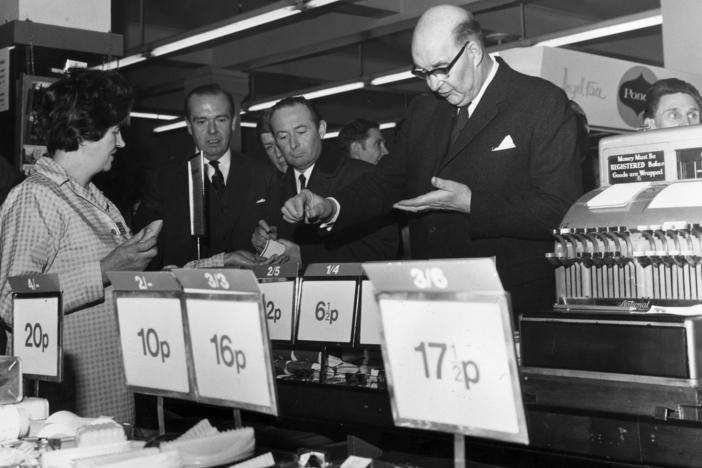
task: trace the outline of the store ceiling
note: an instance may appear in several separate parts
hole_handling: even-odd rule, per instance
[[[307,88],[340,82],[410,67],[412,63],[410,52],[411,31],[419,15],[430,6],[441,3],[454,3],[474,12],[488,36],[488,45],[502,47],[511,42],[531,39],[661,7],[660,0],[615,1],[609,0],[481,0],[465,1],[397,0],[346,0],[297,15],[293,18],[264,26],[167,56],[153,59],[121,69],[138,86],[137,110],[180,114],[185,80],[203,66],[248,73],[250,78],[249,103]],[[304,4],[304,0],[114,0],[112,7],[113,32],[124,35],[126,55],[142,50],[148,45],[230,20],[243,13],[292,4]],[[424,90],[424,84],[417,79],[371,88],[319,99],[317,104],[332,128],[358,116],[385,121],[398,119],[412,95]],[[661,26],[569,46],[577,50],[659,66],[663,64]]]

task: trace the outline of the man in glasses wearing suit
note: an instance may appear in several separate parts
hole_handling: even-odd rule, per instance
[[[500,59],[494,59],[487,53],[479,24],[467,10],[451,5],[440,5],[427,10],[418,21],[412,40],[413,73],[425,82],[431,92],[417,97],[411,104],[398,141],[391,154],[382,159],[375,174],[360,180],[326,199],[308,190],[287,201],[283,214],[289,222],[321,222],[333,225],[332,230],[344,229],[362,220],[397,209],[410,213],[411,256],[416,259],[477,257],[496,257],[497,268],[505,289],[511,293],[514,314],[550,308],[554,301],[554,272],[543,256],[553,248],[552,230],[557,227],[566,211],[581,193],[580,165],[576,148],[576,120],[563,91],[545,80],[516,72]]]

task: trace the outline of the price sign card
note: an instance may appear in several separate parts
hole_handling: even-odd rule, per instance
[[[357,280],[340,280],[326,281],[304,280],[302,286],[297,337],[298,341],[306,341],[340,343],[351,343],[353,338],[354,310],[357,285]]]
[[[187,297],[186,302],[186,314],[193,358],[195,376],[199,400],[218,404],[222,404],[277,415],[277,405],[270,354],[270,346],[267,335],[265,319],[258,301]]]
[[[379,311],[375,297],[375,291],[370,280],[363,280],[361,283],[361,306],[359,311],[360,317],[360,325],[359,344],[364,345],[381,345],[381,337],[380,332],[381,328]]]
[[[267,322],[269,338],[273,340],[288,341],[292,341],[293,337],[294,317],[294,306],[295,281],[283,281],[279,282],[261,282],[259,286],[263,294],[262,298]]]
[[[185,293],[221,294],[233,294],[238,295],[245,294],[258,295],[260,291],[253,273],[249,270],[229,269],[179,269],[171,271],[182,286]]]
[[[297,275],[300,267],[297,263],[289,262],[282,265],[271,265],[254,267],[253,270],[259,282],[259,287],[263,295],[262,299],[267,321],[269,338],[272,340],[292,342],[294,333],[296,295],[299,285]]]
[[[31,378],[49,381],[62,381],[63,353],[62,346],[62,323],[63,317],[58,276],[54,274],[48,275],[35,274],[12,277],[8,279],[13,292],[13,354],[22,360],[24,376]]]
[[[109,272],[108,276],[115,290],[115,300],[125,374],[127,385],[134,390],[171,396],[186,396],[191,394],[188,374],[186,344],[184,334],[182,306],[179,294],[180,287],[171,274],[166,272]]]
[[[511,319],[507,296],[499,283],[488,279],[496,277],[494,262],[489,259],[444,262],[438,261],[364,265],[373,284],[381,292],[379,303],[381,321],[383,354],[395,423],[400,426],[414,427],[527,444],[528,435],[514,348]],[[477,283],[467,281],[472,275],[483,279]],[[437,293],[426,294],[427,289]],[[486,288],[491,281],[493,288]]]

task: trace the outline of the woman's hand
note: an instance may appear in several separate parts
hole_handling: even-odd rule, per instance
[[[157,253],[157,235],[153,235],[148,226],[134,236],[117,247],[101,260],[101,269],[103,273],[103,281],[107,283],[105,273],[109,271],[131,270],[138,271],[144,270],[150,261]]]

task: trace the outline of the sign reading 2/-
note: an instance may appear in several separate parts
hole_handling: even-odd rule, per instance
[[[307,281],[303,283],[297,339],[303,341],[329,342],[350,343],[352,338],[356,287],[356,280],[343,280],[321,281]]]

